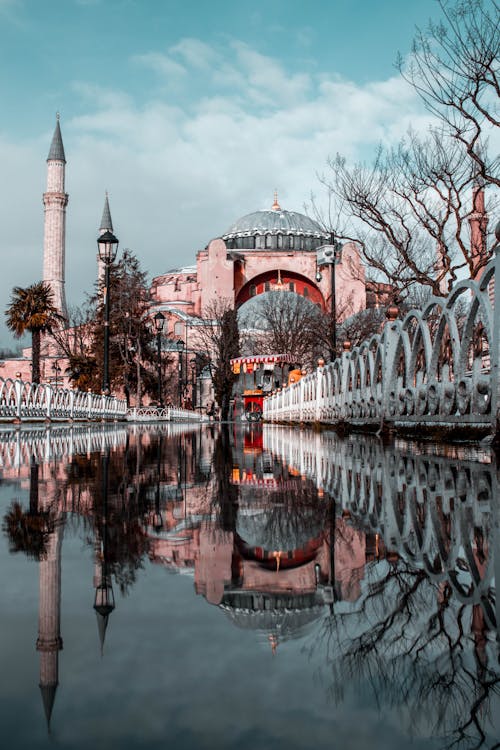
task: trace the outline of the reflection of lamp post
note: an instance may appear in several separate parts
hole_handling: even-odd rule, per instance
[[[161,467],[162,445],[162,435],[160,434],[158,438],[157,457],[157,478],[155,496],[155,510],[153,516],[153,526],[156,532],[159,532],[163,526],[163,521],[160,508],[160,477]]]
[[[52,364],[52,368],[55,373],[55,386],[57,389],[58,385],[58,376],[61,370],[61,368],[59,365],[58,360],[54,360],[56,361]]]
[[[104,354],[102,390],[105,395],[109,395],[110,391],[109,376],[109,323],[110,301],[110,267],[116,257],[119,240],[108,230],[97,239],[99,257],[105,267],[105,281],[103,293],[105,306],[104,311]]]
[[[102,536],[101,569],[100,581],[96,588],[94,606],[98,620],[98,624],[101,641],[101,648],[103,647],[105,634],[109,616],[115,607],[114,595],[110,576],[107,569],[107,559],[108,555],[107,546],[108,538],[107,525],[108,479],[109,457],[109,450],[102,455],[101,463],[102,471]]]
[[[163,329],[165,320],[165,316],[159,311],[154,315],[154,324],[156,332],[157,342],[157,357],[158,379],[158,400],[160,408],[163,407],[162,387],[161,376],[161,336]]]
[[[322,275],[319,269],[322,266],[331,265],[331,320],[332,326],[330,342],[330,360],[333,361],[336,355],[336,278],[335,269],[337,264],[341,262],[342,248],[342,243],[336,242],[333,231],[330,236],[330,244],[321,246],[317,250],[317,263],[318,269],[316,275],[316,281],[319,283],[322,279]]]

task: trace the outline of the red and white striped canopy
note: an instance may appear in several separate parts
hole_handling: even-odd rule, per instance
[[[296,359],[292,355],[286,354],[270,354],[268,355],[258,355],[236,358],[230,360],[231,365],[238,363],[241,365],[246,364],[288,363],[295,363]]]

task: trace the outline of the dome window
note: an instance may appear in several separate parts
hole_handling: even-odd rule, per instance
[[[277,248],[280,249],[283,247],[283,236],[282,234],[278,234],[277,237]]]

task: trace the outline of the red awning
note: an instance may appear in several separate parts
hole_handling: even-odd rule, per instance
[[[246,364],[286,363],[296,363],[297,360],[292,355],[286,354],[271,354],[269,355],[259,355],[236,358],[230,360],[231,365],[238,363],[241,365]]]

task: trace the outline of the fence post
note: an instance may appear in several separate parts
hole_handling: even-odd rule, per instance
[[[45,390],[46,406],[46,419],[51,421],[52,411],[52,406],[53,390],[50,384],[47,384],[44,389]]]
[[[394,365],[394,361],[399,333],[397,323],[397,319],[399,310],[395,305],[391,305],[387,311],[387,321],[383,330],[382,339],[383,344],[382,371],[382,401],[380,425],[380,430],[383,429],[385,420],[390,416],[388,412],[390,390],[395,385],[393,377]]]
[[[22,389],[22,382],[20,379],[16,379],[14,384],[15,388],[16,406],[16,418],[21,421],[22,413],[21,409]]]
[[[320,402],[322,390],[322,385],[324,373],[323,374],[324,366],[324,360],[320,359],[318,362],[318,366],[316,372],[316,396],[315,401],[316,405],[315,412],[315,421],[320,423],[321,415],[321,409]]]
[[[497,243],[493,249],[495,265],[494,276],[493,334],[491,366],[491,399],[492,397],[491,411],[492,431],[493,435],[498,436],[500,428],[500,318],[500,221],[496,227],[495,232]],[[488,295],[487,288],[483,293]]]

